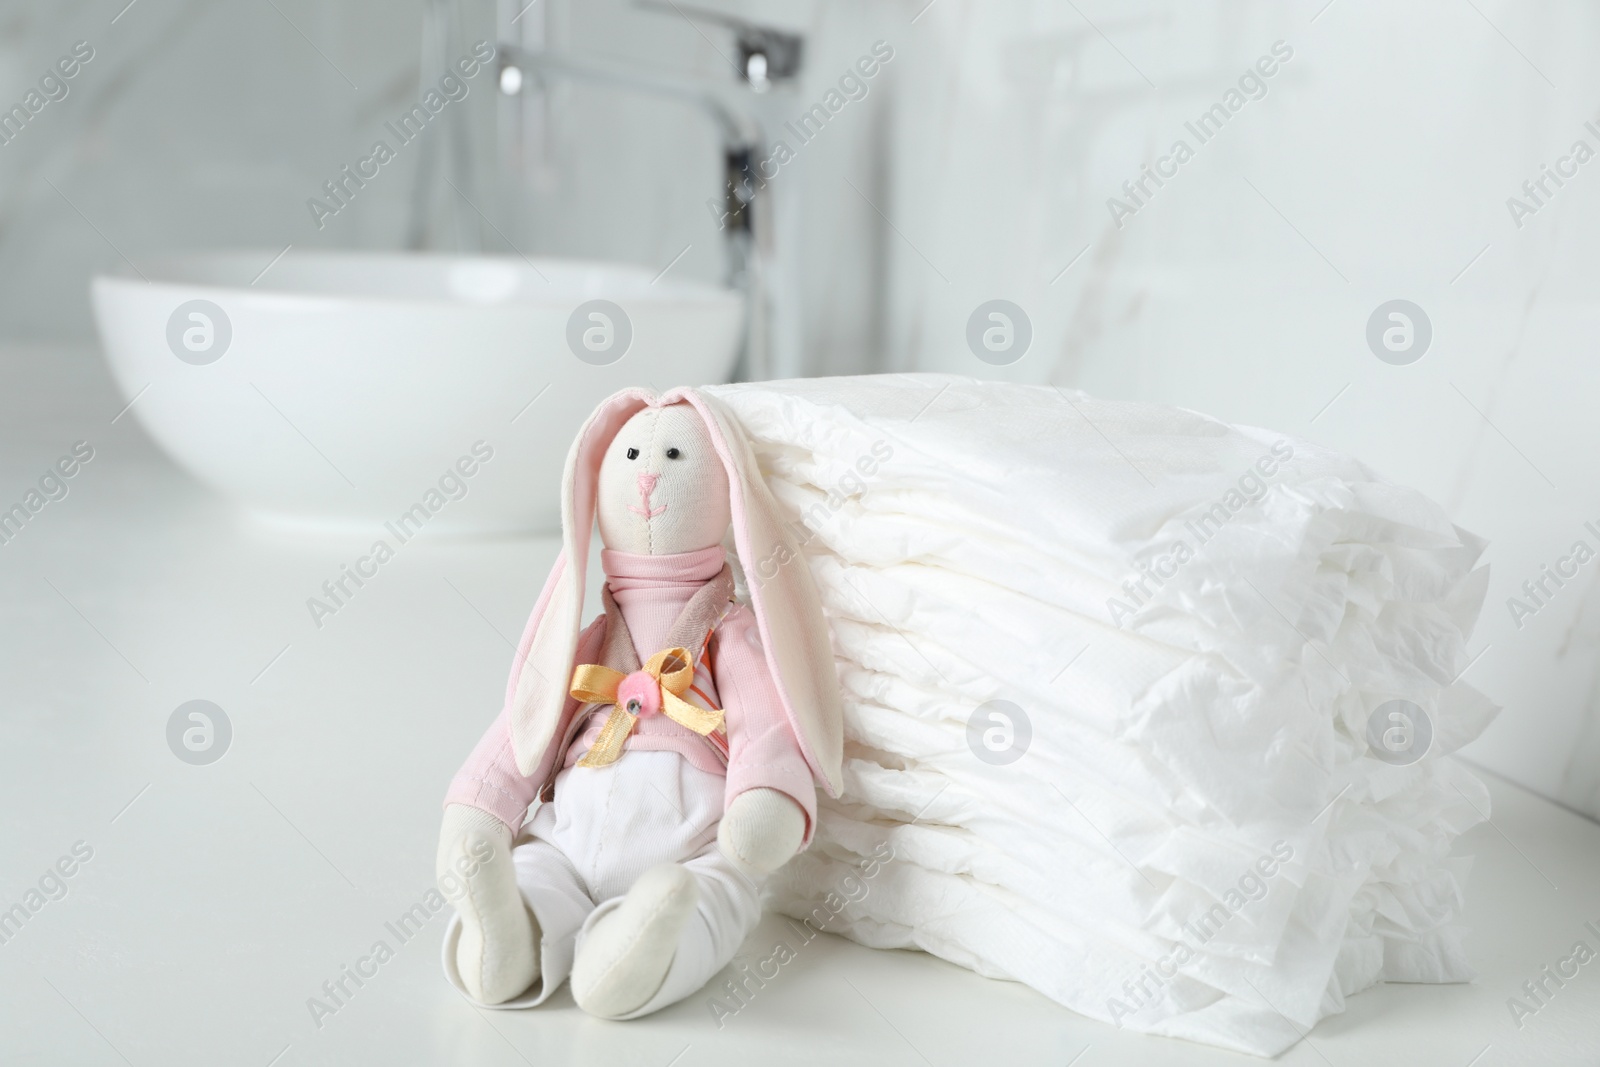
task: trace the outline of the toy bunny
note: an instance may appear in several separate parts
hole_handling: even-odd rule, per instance
[[[564,545],[528,622],[511,671],[504,709],[449,787],[437,860],[440,887],[452,887],[457,913],[445,935],[444,965],[452,984],[480,1005],[510,1008],[541,1004],[569,975],[576,1003],[595,1016],[620,1020],[648,1014],[690,995],[727,964],[759,917],[762,880],[809,843],[815,823],[817,783],[837,796],[841,781],[842,705],[828,633],[811,575],[782,522],[739,424],[714,398],[685,388],[662,395],[629,388],[606,399],[584,425],[567,458],[562,505]],[[596,518],[603,543],[604,613],[580,632],[588,551]],[[723,542],[730,525],[752,602],[737,604]]]

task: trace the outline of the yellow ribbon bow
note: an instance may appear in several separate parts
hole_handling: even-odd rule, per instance
[[[612,710],[597,739],[577,765],[585,767],[600,767],[612,763],[620,756],[624,743],[641,715],[649,715],[658,710],[672,720],[702,735],[708,735],[723,724],[722,710],[701,708],[683,699],[682,694],[690,688],[694,677],[693,662],[686,648],[677,647],[656,652],[638,673],[626,674],[602,665],[584,664],[575,667],[570,692],[573,697],[585,703],[612,704]]]

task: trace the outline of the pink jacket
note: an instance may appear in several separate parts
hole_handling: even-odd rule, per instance
[[[660,750],[677,751],[697,767],[726,776],[725,804],[749,789],[765,787],[784,793],[796,802],[807,816],[804,843],[809,844],[815,824],[816,791],[813,777],[785,715],[766,662],[754,614],[744,605],[735,605],[716,627],[696,678],[704,695],[725,710],[728,749],[726,768],[705,739],[660,715],[640,720],[623,751]],[[559,732],[546,753],[532,777],[518,772],[506,711],[499,715],[451,782],[444,803],[470,805],[490,813],[517,832],[530,805],[560,769],[572,765],[591,744],[610,708],[592,710],[585,725],[572,720],[579,702],[570,696],[562,717],[571,726]],[[721,547],[674,556],[643,556],[606,550],[600,556],[607,584],[626,623],[641,662],[658,651],[669,627],[694,593],[722,570],[726,555]],[[580,635],[575,663],[596,662],[604,640],[605,616],[601,615]]]

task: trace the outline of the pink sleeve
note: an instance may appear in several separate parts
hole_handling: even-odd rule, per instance
[[[718,628],[713,671],[719,697],[725,709],[730,751],[725,794],[726,803],[749,789],[764,787],[786,794],[800,806],[807,818],[802,847],[809,845],[814,832],[816,816],[816,790],[813,777],[785,714],[766,662],[755,617],[746,605],[733,608]]]
[[[469,805],[490,813],[507,825],[516,834],[540,786],[553,774],[561,754],[555,744],[544,755],[532,776],[524,776],[519,772],[510,736],[508,705],[495,720],[451,782],[443,803]],[[604,631],[604,616],[600,616],[579,637],[576,662],[590,662],[597,655]],[[564,737],[571,717],[578,707],[577,701],[569,697],[556,733],[558,739]]]

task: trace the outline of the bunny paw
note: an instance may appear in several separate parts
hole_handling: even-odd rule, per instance
[[[599,920],[588,931],[577,952],[570,978],[573,997],[584,1011],[602,1018],[621,1019],[642,1008],[661,987],[674,957],[682,929],[698,903],[698,890],[692,874],[677,864],[663,864],[644,871],[616,908]]]

